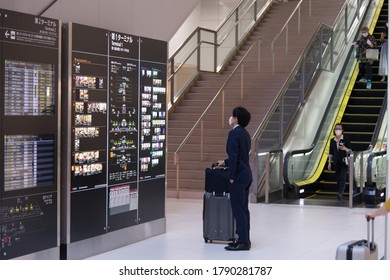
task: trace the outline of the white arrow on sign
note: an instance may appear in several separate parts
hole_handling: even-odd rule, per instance
[[[5,33],[5,36],[8,40],[9,35],[10,35],[8,31],[8,29]]]

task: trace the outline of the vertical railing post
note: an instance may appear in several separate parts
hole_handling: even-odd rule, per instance
[[[260,66],[261,62],[260,64],[261,54],[261,38],[259,38],[258,41],[258,67],[257,72],[260,73],[260,68],[261,64]]]
[[[257,1],[255,1],[254,4],[254,22],[256,22],[257,18]]]
[[[221,101],[221,120],[222,128],[226,127],[225,126],[225,118],[224,120],[225,112],[225,91],[223,88],[222,92]]]
[[[273,41],[271,45],[272,55],[272,72],[274,75],[275,71],[275,54],[274,43]]]
[[[175,64],[174,56],[171,60],[171,66],[170,64],[171,72],[171,79],[170,92],[170,96],[171,106],[175,105],[174,104],[174,87],[175,75],[175,71],[174,62]]]
[[[332,28],[331,35],[331,55],[330,53],[331,61],[331,71],[334,71],[334,55],[333,57],[334,51],[334,31]]]
[[[241,100],[243,100],[244,88],[244,63],[242,63],[241,66],[241,81],[240,90]]]
[[[286,56],[288,53],[288,39],[289,27],[287,23],[286,28]]]
[[[174,158],[174,162],[176,166],[176,198],[179,198],[180,188],[179,183],[180,177],[179,158],[179,154],[176,152],[175,151]]]
[[[346,5],[345,8],[345,23],[344,21],[345,27],[345,44],[349,43],[348,42],[348,37],[347,39],[348,35],[348,5]]]
[[[284,134],[284,99],[282,96],[281,100],[280,117],[280,127],[279,146],[281,147],[283,142]]]
[[[359,154],[361,155],[360,160],[360,179],[359,177],[360,181],[360,193],[363,193],[364,179],[364,173],[363,175],[364,171],[364,153]]]
[[[200,44],[201,38],[201,33],[200,29],[198,29],[197,38],[197,69],[198,73],[200,71],[201,57],[201,48]]]
[[[200,147],[201,145],[200,150],[200,155],[201,153],[200,161],[203,162],[204,146],[204,123],[202,118],[201,123],[201,137],[200,141],[201,139]]]
[[[268,152],[266,156],[265,177],[265,203],[268,204],[269,202],[269,198],[270,184],[269,186],[270,180],[269,182],[270,176],[270,153]]]
[[[322,65],[323,67],[322,62],[323,46],[323,44],[322,42],[324,41],[323,38],[323,28],[321,25],[320,32],[320,52],[319,59],[320,57],[319,61],[320,69],[323,70]]]
[[[239,45],[238,44],[239,28],[239,23],[238,25],[239,19],[238,9],[236,9],[235,12],[235,46]]]
[[[298,9],[298,35],[300,35],[300,31],[301,27],[300,29],[301,25],[301,4]]]
[[[282,191],[282,196],[284,199],[284,195],[283,178],[283,151],[282,149],[279,153],[279,187]]]
[[[360,6],[360,2],[361,1],[357,0],[357,4],[355,17],[358,19],[359,19],[360,13],[359,15]]]
[[[353,206],[353,190],[354,172],[354,158],[353,154],[348,157],[349,165],[349,208],[352,208]]]
[[[218,52],[217,37],[217,32],[214,32],[214,73],[217,73],[217,67],[218,59],[217,61],[218,56]]]
[[[303,105],[305,101],[304,99],[305,91],[305,69],[306,55],[304,55],[303,60],[303,62],[301,68],[301,76],[302,74],[301,83],[301,96],[300,94],[301,98],[300,99],[301,105]]]

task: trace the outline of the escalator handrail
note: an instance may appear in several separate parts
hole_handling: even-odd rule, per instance
[[[373,136],[371,141],[370,146],[374,147],[375,143],[376,144],[379,134],[382,123],[384,119],[385,113],[387,109],[387,89],[386,91],[379,115],[378,121],[377,124],[380,123],[381,125],[376,125],[375,127]]]
[[[380,129],[382,125],[387,107],[387,90],[386,92],[383,103],[382,102],[382,107],[380,111],[379,116],[370,144],[369,149],[366,150],[359,153],[356,157],[356,158],[361,157],[365,154],[369,154],[367,161],[366,172],[366,178],[367,186],[372,186],[372,159],[377,156],[379,155],[380,156],[383,151],[377,152],[372,152],[373,147],[375,146],[378,140]]]
[[[332,101],[337,93],[339,85],[343,79],[343,75],[345,71],[348,64],[349,63],[344,63],[343,67],[341,71],[335,86],[330,99],[329,100],[328,104],[321,121],[318,129],[314,138],[313,143],[308,147],[309,148],[296,150],[288,151],[285,156],[284,161],[283,173],[285,184],[288,186],[292,185],[288,177],[288,165],[290,157],[294,156],[296,154],[303,154],[311,152],[315,147],[317,143],[323,127],[327,119],[330,109],[331,111],[332,104],[331,100]],[[347,56],[348,57],[352,56],[354,49],[352,45]]]
[[[288,165],[290,157],[296,154],[308,153],[313,150],[317,143],[323,127],[327,118],[329,112],[331,108],[332,101],[337,93],[338,87],[341,81],[347,65],[349,63],[344,63],[337,81],[326,109],[315,136],[312,144],[308,148],[290,151],[287,152],[284,159],[283,174],[285,184],[288,186],[292,185],[288,177]],[[349,51],[347,57],[351,56],[354,50],[354,46],[351,46]],[[360,21],[359,25],[357,30],[360,30],[363,24],[363,21]],[[355,42],[359,36],[358,31],[355,37]],[[366,13],[368,9],[364,12]]]
[[[376,126],[375,127],[373,137],[370,144],[370,149],[361,153],[361,155],[365,153],[370,153],[368,158],[367,161],[366,171],[367,179],[366,177],[367,186],[371,186],[373,185],[372,178],[372,159],[378,156],[381,156],[387,153],[387,151],[371,152],[372,148],[373,147],[374,147],[378,139],[381,127],[384,120],[384,117],[387,110],[387,89],[386,91],[382,105],[379,115],[379,118]],[[377,124],[380,123],[380,125]]]
[[[382,156],[387,154],[387,150],[385,150],[383,151],[370,153],[370,154],[367,160],[367,186],[369,187],[373,186],[372,177],[372,162],[375,157],[377,157]]]
[[[321,30],[322,26],[329,28],[332,28],[328,25],[323,23],[319,23],[317,28],[309,42],[299,57],[293,68],[289,74],[287,79],[280,90],[275,99],[269,108],[265,116],[266,116],[260,123],[252,137],[252,141],[256,141],[256,140],[260,135],[261,131],[262,132],[272,116],[272,112],[275,110],[283,96],[283,94],[287,91],[288,87],[296,75],[295,75],[298,71],[300,66],[306,55],[309,49],[312,45],[316,38],[317,33]],[[310,83],[317,77],[313,77],[308,85],[308,89],[310,87]],[[308,98],[307,93],[305,93],[305,98]]]

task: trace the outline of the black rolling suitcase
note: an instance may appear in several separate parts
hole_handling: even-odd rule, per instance
[[[205,173],[205,191],[208,192],[213,192],[221,194],[225,192],[225,193],[229,192],[228,185],[228,168],[226,167],[219,167],[218,168],[216,164],[213,164],[211,168],[206,168]]]
[[[206,243],[216,240],[223,241],[231,241],[235,239],[235,225],[230,202],[230,195],[228,191],[228,187],[227,168],[217,168],[214,166],[211,168],[207,168],[205,172],[205,188],[203,208],[203,236]]]

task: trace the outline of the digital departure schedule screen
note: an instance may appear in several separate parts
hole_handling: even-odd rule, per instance
[[[54,185],[55,161],[55,152],[54,137],[49,135],[5,135],[4,164],[4,191],[8,191]]]
[[[4,63],[4,114],[10,116],[25,116],[54,115],[54,98],[53,91],[55,88],[56,79],[55,74],[54,65],[52,64],[12,60],[6,59]]]

